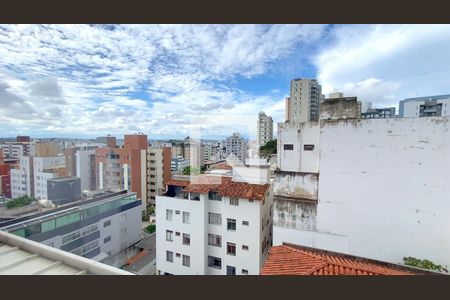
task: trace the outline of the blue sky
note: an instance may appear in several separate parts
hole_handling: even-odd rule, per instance
[[[120,136],[126,133],[144,132],[152,139],[181,138],[189,135],[205,138],[222,138],[236,131],[251,138],[255,137],[257,112],[264,111],[273,117],[276,123],[284,120],[284,98],[289,94],[289,81],[296,77],[317,78],[322,85],[325,94],[338,90],[349,96],[357,96],[361,101],[372,101],[374,106],[396,106],[399,100],[408,97],[450,93],[450,26],[446,25],[131,25],[105,26],[75,25],[0,25],[0,136],[7,137],[23,134],[39,137],[77,137],[88,138],[109,134]]]

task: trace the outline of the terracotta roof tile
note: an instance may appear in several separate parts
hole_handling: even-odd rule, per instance
[[[271,248],[268,256],[261,270],[261,275],[411,275],[418,274],[418,272],[403,270],[403,267],[397,266],[393,264],[378,262],[367,259],[354,257],[350,258],[343,254],[333,253],[299,246],[282,245]]]
[[[171,179],[167,181],[166,184],[169,185],[177,186],[186,187],[190,184],[190,181],[185,180],[181,180]]]

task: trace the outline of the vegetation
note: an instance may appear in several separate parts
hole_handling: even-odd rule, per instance
[[[6,204],[6,208],[8,209],[12,209],[22,207],[30,204],[34,201],[36,201],[36,199],[32,197],[24,196],[23,196],[7,202]]]
[[[156,231],[156,225],[152,224],[148,225],[145,229],[145,231],[149,233],[150,234]]]
[[[437,265],[432,262],[431,261],[426,259],[422,260],[412,257],[404,257],[403,260],[404,264],[410,266],[416,267],[429,270],[448,273],[447,269],[441,265]]]
[[[262,145],[259,150],[260,154],[261,157],[270,158],[272,154],[276,154],[277,152],[277,141],[276,139],[268,141],[265,145]]]
[[[152,215],[155,211],[154,207],[152,206],[147,206],[147,209],[145,213],[143,210],[142,215],[142,221],[149,221],[150,215]]]
[[[191,168],[191,166],[187,166],[183,169],[182,174],[185,175],[199,175],[201,173],[200,169],[195,167]]]

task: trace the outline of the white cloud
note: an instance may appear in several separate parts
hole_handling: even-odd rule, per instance
[[[375,105],[398,105],[398,101],[404,98],[425,95],[445,94],[450,92],[450,25],[347,25],[339,26],[332,31],[329,43],[325,44],[318,53],[315,60],[318,70],[318,78],[323,86],[323,92],[343,91],[350,96],[357,96],[364,100],[373,101]]]

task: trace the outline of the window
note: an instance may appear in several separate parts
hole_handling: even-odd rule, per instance
[[[236,220],[234,219],[227,219],[227,230],[235,231],[236,229]]]
[[[250,248],[246,245],[242,245],[242,250],[247,250]]]
[[[68,243],[72,241],[80,238],[81,237],[81,233],[80,232],[77,232],[70,234],[64,237],[63,236],[62,243],[63,245]]]
[[[166,220],[171,221],[172,221],[173,211],[174,210],[171,210],[167,209],[166,212]]]
[[[111,225],[111,220],[107,220],[109,221],[105,221],[103,225],[105,227],[107,227]]]
[[[166,251],[166,261],[171,262],[173,262],[173,252],[169,251]]]
[[[304,146],[304,151],[313,151],[314,149],[314,145],[306,144]]]
[[[199,201],[200,199],[200,194],[198,193],[190,193],[190,200],[192,200]]]
[[[88,235],[98,230],[98,229],[97,225],[92,225],[94,226],[91,226],[87,228],[83,229],[82,234],[84,236]]]
[[[104,238],[104,243],[106,243],[110,241],[111,241],[111,236],[107,236],[109,237]]]
[[[180,232],[175,232],[176,237],[177,236],[180,236]]]
[[[235,197],[230,197],[230,205],[238,206],[239,204],[239,198]]]
[[[166,231],[166,241],[173,241],[173,231],[167,230]]]
[[[190,234],[183,233],[183,244],[186,245],[190,245]]]
[[[155,156],[155,153],[150,153],[150,156]]]
[[[211,200],[217,201],[221,201],[221,196],[216,192],[210,192],[212,191],[208,192],[208,199]]]
[[[232,266],[227,266],[227,275],[236,275],[236,268]]]
[[[177,210],[176,209],[175,214],[180,214],[180,212],[181,211]]]
[[[214,246],[221,247],[221,237],[220,235],[208,234],[208,244]]]
[[[283,147],[284,150],[293,150],[293,144],[284,144]]]
[[[191,267],[190,266],[190,256],[184,255],[182,257],[182,262],[183,266]]]
[[[227,254],[235,256],[236,254],[236,244],[227,242]]]
[[[183,212],[183,223],[189,224],[190,222],[190,213],[188,212]]]
[[[242,221],[242,225],[247,226],[249,226],[249,222],[247,221]]]
[[[180,253],[176,253],[176,257],[181,257],[181,254]]]
[[[221,214],[213,213],[209,213],[208,216],[208,220],[209,224],[212,224],[221,225]]]
[[[221,269],[221,258],[214,257],[212,256],[208,256],[208,266],[214,268]]]
[[[242,269],[242,274],[244,275],[248,275],[248,270],[244,269]]]

